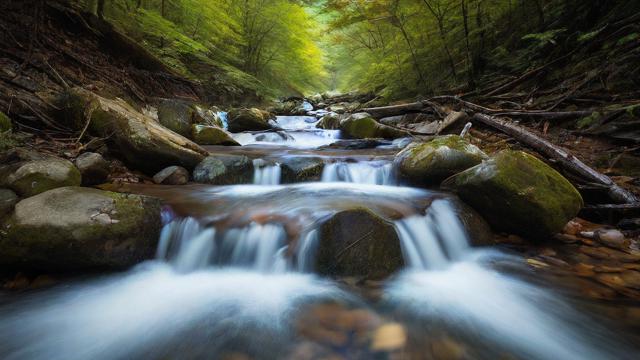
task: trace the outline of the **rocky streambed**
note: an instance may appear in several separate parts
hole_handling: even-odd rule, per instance
[[[632,298],[640,256],[634,249],[635,240],[616,230],[605,230],[575,218],[583,205],[581,194],[562,175],[539,159],[521,150],[483,151],[476,138],[457,135],[462,124],[453,125],[448,136],[424,137],[390,119],[383,121],[357,111],[357,105],[327,104],[332,98],[294,102],[278,104],[274,114],[258,109],[213,110],[176,100],[160,100],[154,107],[140,108],[75,88],[62,101],[64,119],[104,142],[73,160],[19,148],[6,154],[0,168],[0,265],[16,276],[6,286],[26,290],[3,293],[0,303],[0,355],[14,359],[208,358],[420,358],[453,359],[506,357],[543,359],[570,358],[582,359],[633,358],[637,308],[632,305],[615,308],[628,313],[627,321],[615,321],[617,314],[598,300],[624,293]],[[50,283],[63,274],[105,273],[65,281],[36,290],[45,274]],[[615,268],[607,262],[615,258],[624,264]],[[581,258],[570,249],[580,245]]]

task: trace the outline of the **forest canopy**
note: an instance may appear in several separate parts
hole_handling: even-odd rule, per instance
[[[470,91],[491,81],[493,74],[522,73],[562,55],[569,49],[579,47],[606,24],[606,16],[615,17],[639,7],[635,1],[588,2],[572,0],[243,0],[80,0],[87,9],[111,21],[180,73],[203,82],[211,88],[239,96],[256,95],[260,97],[307,94],[329,90],[373,92],[388,98],[404,98],[442,92],[456,93]]]

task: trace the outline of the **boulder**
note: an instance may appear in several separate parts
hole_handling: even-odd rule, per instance
[[[412,143],[396,156],[395,163],[400,176],[412,184],[421,185],[436,185],[448,177],[481,163],[481,162],[489,157],[478,148],[457,135],[449,135],[440,137],[425,143]]]
[[[8,131],[12,129],[12,124],[10,118],[2,112],[0,110],[0,132],[4,132]]]
[[[224,128],[224,122],[220,115],[220,111],[215,107],[210,109],[206,109],[196,105],[195,108],[196,112],[194,113],[193,124],[198,125],[203,125],[214,126],[220,128]]]
[[[98,268],[122,269],[133,265],[143,260],[153,257],[161,228],[161,202],[157,199],[143,196],[115,193],[89,188],[65,187],[48,191],[21,201],[15,206],[15,210],[0,232],[0,267],[52,271],[76,270]]]
[[[87,113],[90,117],[90,132],[96,136],[110,138],[110,148],[120,155],[133,168],[140,169],[149,174],[154,174],[158,171],[168,166],[179,165],[191,170],[208,155],[207,151],[188,139],[164,127],[151,118],[142,114],[121,99],[111,100],[98,96],[89,91],[80,88],[76,88],[67,93],[65,106],[66,116],[72,126],[84,126]]]
[[[340,121],[341,121],[340,117],[336,114],[334,114],[330,113],[322,117],[318,123],[316,125],[317,128],[328,130],[336,130],[340,128]]]
[[[312,182],[321,180],[324,167],[324,163],[322,159],[309,157],[291,157],[289,158],[284,158],[281,162],[281,169],[282,183]]]
[[[240,155],[217,155],[205,158],[201,163],[197,165],[193,173],[193,177],[195,182],[217,185],[227,185],[251,183],[253,180],[253,173],[254,169],[253,162],[248,157]]]
[[[194,124],[192,127],[192,138],[197,144],[202,145],[216,145],[237,146],[241,146],[238,142],[233,139],[231,135],[221,128],[215,126]]]
[[[317,252],[316,269],[321,275],[336,276],[359,276],[374,279],[381,279],[403,267],[404,263],[399,239],[393,224],[383,219],[365,208],[355,208],[338,212],[321,225],[319,229],[319,243]]]
[[[82,176],[82,185],[95,185],[103,183],[107,180],[110,170],[110,165],[99,153],[86,152],[77,157],[75,161],[75,164]]]
[[[197,113],[196,106],[192,103],[183,100],[173,99],[162,99],[158,104],[157,109],[158,121],[165,127],[183,136],[187,137],[191,137],[191,127],[194,122],[194,119]]]
[[[270,115],[262,110],[255,108],[247,109],[246,107],[241,109],[234,109],[229,112],[228,117],[228,130],[233,133],[247,131],[259,131],[272,129],[269,123]]]
[[[11,213],[13,210],[15,205],[18,201],[18,196],[12,191],[8,189],[0,189],[0,220]]]
[[[22,197],[30,197],[49,190],[61,187],[70,186],[79,186],[81,183],[81,175],[78,169],[69,161],[61,158],[50,156],[35,156],[30,159],[32,160],[20,161],[0,167],[0,185],[11,189]]]
[[[410,136],[408,132],[385,125],[379,123],[368,114],[366,113],[357,113],[349,116],[340,122],[340,129],[342,132],[343,137],[348,138],[362,139],[369,138],[376,138],[393,139]]]
[[[492,158],[447,179],[442,185],[456,192],[462,200],[474,208],[497,230],[519,235],[532,240],[541,240],[561,230],[568,221],[575,217],[584,204],[581,196],[569,181],[542,161],[524,152],[506,150],[499,153]]]
[[[189,172],[185,168],[178,166],[171,166],[162,170],[155,175],[154,174],[153,180],[156,184],[171,185],[183,185],[188,183],[189,179]]]

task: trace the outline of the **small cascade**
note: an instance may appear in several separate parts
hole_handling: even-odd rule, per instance
[[[254,175],[253,184],[260,185],[276,185],[280,184],[281,178],[281,167],[279,163],[268,163],[261,159],[256,159],[253,161],[254,169]]]
[[[345,162],[336,162],[325,165],[322,175],[322,182],[344,182],[365,184],[378,185],[393,185],[396,183],[393,171],[393,164],[389,162],[373,161],[367,162],[357,162],[353,163]]]
[[[227,130],[228,128],[228,112],[222,111],[220,111],[215,114],[220,118],[224,129]]]
[[[166,261],[179,272],[185,273],[212,267],[211,266],[241,268],[263,273],[306,272],[313,271],[317,241],[317,232],[313,229],[302,235],[297,242],[297,249],[293,256],[288,256],[289,238],[283,225],[275,223],[260,224],[252,223],[243,227],[218,230],[213,227],[204,227],[197,220],[190,218],[173,220],[163,228],[157,254],[158,260]]]
[[[395,223],[401,242],[404,258],[409,268],[416,269],[428,270],[445,268],[450,262],[460,260],[469,252],[469,241],[463,225],[458,218],[451,204],[445,200],[435,200],[429,208],[426,216],[416,215],[400,220]]]

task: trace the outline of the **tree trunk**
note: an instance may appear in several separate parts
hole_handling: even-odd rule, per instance
[[[101,19],[104,19],[104,15],[105,1],[107,0],[98,0],[97,3],[96,15]]]
[[[468,7],[465,0],[461,0],[461,7],[463,18],[463,23],[465,36],[466,52],[466,61],[467,61],[469,85],[471,89],[475,88],[474,72],[474,68],[471,59],[471,53],[469,36],[468,15]]]

